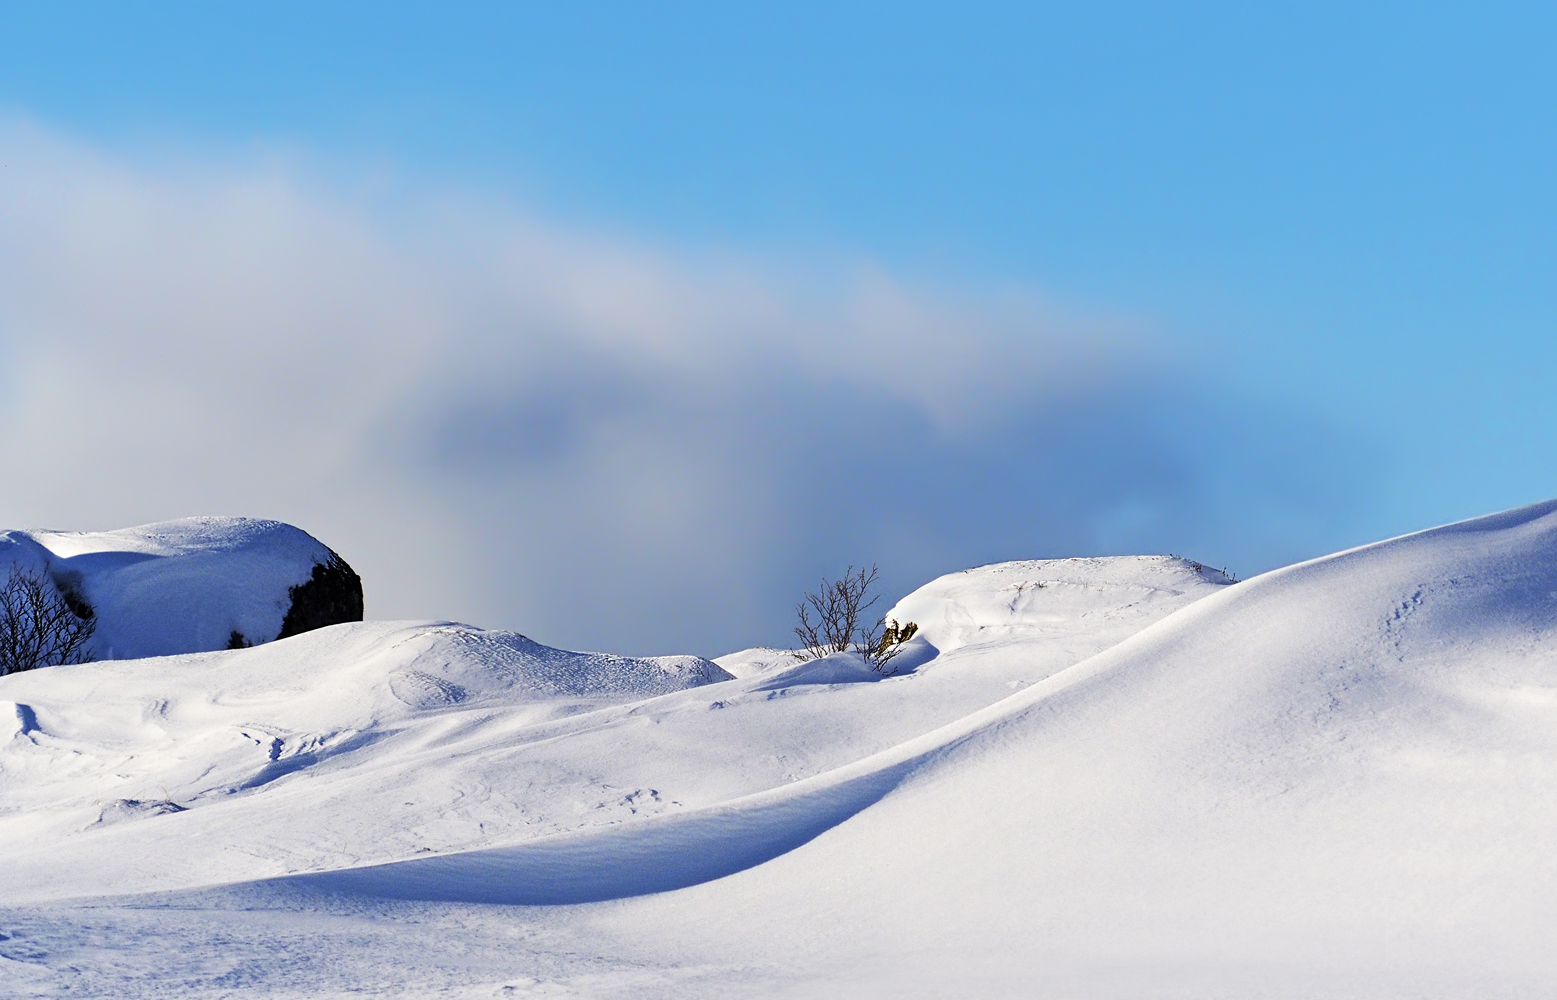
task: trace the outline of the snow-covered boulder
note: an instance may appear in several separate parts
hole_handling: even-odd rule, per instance
[[[218,650],[234,645],[253,645],[332,624],[363,619],[361,580],[335,552],[302,530],[277,521],[226,517],[196,517],[103,532],[0,531],[0,573],[13,564],[51,579],[62,592],[91,606],[97,623],[91,646],[98,659],[119,659]]]

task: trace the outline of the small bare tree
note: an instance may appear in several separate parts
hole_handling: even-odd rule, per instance
[[[885,619],[876,619],[873,625],[865,614],[880,598],[870,592],[880,573],[875,564],[857,570],[851,565],[840,580],[830,581],[823,577],[819,592],[807,592],[796,608],[798,623],[794,631],[804,647],[804,653],[795,654],[803,658],[816,658],[852,649],[874,670],[888,674],[887,664],[918,628],[913,622],[900,626],[894,619],[889,626]]]
[[[819,593],[808,592],[796,608],[798,623],[795,630],[807,653],[814,658],[848,650],[853,645],[861,613],[873,606],[878,598],[868,595],[880,572],[875,565],[855,571],[852,564],[841,579],[832,582],[823,577]],[[817,617],[814,622],[811,617],[813,611]]]
[[[96,621],[92,608],[76,594],[64,594],[42,575],[13,564],[0,590],[0,675],[47,666],[87,662],[93,658],[86,644],[95,631]]]

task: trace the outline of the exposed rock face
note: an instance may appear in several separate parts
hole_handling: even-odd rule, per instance
[[[310,580],[289,588],[291,603],[284,619],[278,639],[336,624],[362,621],[364,616],[364,600],[360,576],[332,549],[328,561],[314,564]]]

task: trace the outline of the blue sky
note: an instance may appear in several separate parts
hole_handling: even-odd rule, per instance
[[[380,613],[449,614],[609,648],[782,640],[792,591],[845,562],[877,559],[898,591],[932,574],[991,559],[1127,550],[1179,551],[1248,573],[1368,540],[1557,495],[1549,374],[1554,368],[1553,11],[1535,6],[1089,5],[460,5],[267,5],[241,12],[214,5],[8,5],[0,38],[0,108],[12,121],[7,159],[125,172],[146,188],[278,175],[324,216],[350,215],[377,241],[453,260],[476,252],[429,207],[459,202],[473,215],[539,225],[550,240],[630,249],[633,261],[672,260],[703,302],[741,294],[732,267],[785,303],[783,321],[725,312],[715,343],[747,338],[750,351],[716,371],[636,366],[616,347],[569,347],[547,355],[545,385],[496,376],[478,392],[448,371],[427,378],[427,412],[365,432],[413,484],[442,476],[416,509],[498,538],[502,510],[544,512],[555,538],[499,541],[450,577],[481,582],[437,608],[432,585],[385,584]],[[624,519],[543,483],[624,412],[703,483],[761,478],[746,463],[793,452],[760,490],[768,542],[675,554],[648,520],[633,542],[589,548]],[[938,317],[896,349],[983,360],[961,375],[960,404],[929,402],[923,382],[876,397],[845,360],[771,383],[752,374],[815,314],[844,329],[856,275],[879,272]],[[246,495],[196,471],[174,492],[136,486],[116,501],[63,504],[75,472],[60,467],[56,489],[13,500],[7,518],[115,520],[193,513],[188,504],[242,504]],[[674,603],[621,610],[619,624],[600,625],[590,577],[557,568],[583,558],[640,587],[655,565],[682,558],[677,584],[702,611],[677,622]],[[298,486],[252,494],[274,511],[371,548],[348,512]],[[27,355],[65,296],[0,315],[0,349]],[[838,420],[850,422],[852,455],[887,444],[900,458],[819,459]],[[479,360],[483,344],[528,337],[538,313],[462,342]],[[498,287],[462,292],[440,278],[441,309],[471,311]],[[408,555],[363,553],[386,580],[415,577]],[[984,379],[1005,386],[997,415],[966,416]],[[736,491],[722,511],[734,539],[753,498]],[[632,466],[601,466],[580,491],[632,477]],[[990,344],[1017,344],[1033,356],[1010,371]],[[37,257],[16,225],[6,253]],[[10,198],[40,203],[16,170]],[[701,408],[676,402],[703,393],[726,401]],[[606,604],[633,603],[627,583]]]

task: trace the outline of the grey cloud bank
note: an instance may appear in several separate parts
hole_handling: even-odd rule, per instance
[[[1250,572],[1341,546],[1374,496],[1377,451],[1300,413],[1269,412],[1197,373],[1200,362],[1124,323],[1064,312],[1025,291],[924,287],[857,261],[794,265],[749,256],[677,250],[547,223],[506,206],[427,194],[391,218],[288,167],[268,163],[155,165],[85,146],[29,122],[0,126],[8,167],[0,188],[0,526],[100,529],[206,512],[262,516],[296,522],[344,554],[363,575],[370,617],[448,617],[519,630],[551,644],[639,653],[707,653],[784,640],[797,591],[850,562],[881,562],[891,598],[944,571],[1004,559],[1169,549]]]

